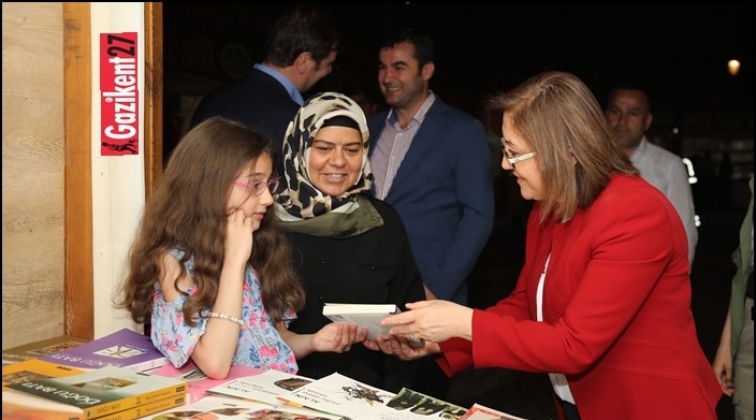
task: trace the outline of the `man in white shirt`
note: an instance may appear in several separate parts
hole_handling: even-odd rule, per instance
[[[614,88],[609,94],[605,114],[614,134],[614,138],[630,158],[634,166],[638,168],[642,177],[663,192],[674,206],[681,218],[687,235],[689,260],[692,267],[698,235],[695,219],[695,212],[691,185],[688,180],[687,170],[680,157],[648,141],[645,134],[652,122],[653,117],[647,92],[635,87],[623,86]]]

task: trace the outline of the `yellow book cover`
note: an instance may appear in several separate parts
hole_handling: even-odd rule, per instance
[[[85,416],[74,407],[63,405],[60,409],[46,408],[41,408],[36,405],[38,399],[31,395],[21,394],[20,398],[15,391],[3,391],[2,420],[83,420]],[[155,401],[141,406],[113,413],[96,419],[97,420],[132,420],[169,410],[186,404],[186,394]],[[16,400],[9,403],[8,398]]]
[[[62,351],[74,347],[76,347],[88,341],[84,339],[64,335],[19,346],[3,350],[2,354],[3,366],[27,360],[38,358]]]
[[[86,371],[68,366],[42,361],[38,359],[32,359],[8,365],[2,367],[2,386],[4,388],[11,384],[46,378],[56,378],[70,376],[86,372]]]
[[[171,397],[165,399],[159,400],[143,405],[101,417],[95,420],[129,420],[138,419],[147,416],[165,411],[176,407],[183,406],[187,403],[187,394],[182,394],[184,395]]]
[[[8,389],[16,392],[3,393],[3,403],[8,402],[13,403],[19,394],[33,395],[38,402],[37,407],[63,410],[60,405],[73,407],[75,413],[80,414],[83,420],[94,419],[171,397],[185,396],[187,389],[187,382],[179,379],[152,375],[140,372],[134,372],[125,367],[107,366],[102,368],[76,375],[59,378],[46,378],[15,383],[8,385]]]

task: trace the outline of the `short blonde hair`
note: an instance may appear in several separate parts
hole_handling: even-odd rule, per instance
[[[588,87],[576,76],[564,72],[548,71],[532,77],[511,91],[493,96],[488,105],[506,115],[512,123],[512,128],[522,136],[536,153],[546,193],[545,199],[541,203],[541,222],[550,219],[569,220],[578,209],[584,209],[591,205],[601,191],[605,188],[612,174],[638,174],[628,157],[612,138],[612,132],[598,103]]]

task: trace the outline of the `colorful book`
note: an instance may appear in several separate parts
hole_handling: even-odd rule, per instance
[[[190,361],[180,368],[176,368],[170,363],[148,372],[149,374],[153,375],[169,377],[180,379],[186,381],[188,386],[188,403],[194,403],[208,395],[208,390],[237,379],[262,373],[264,370],[254,368],[242,365],[233,365],[230,370],[229,375],[224,379],[213,379],[206,376],[194,363]]]
[[[15,403],[19,393],[36,397],[38,407],[53,410],[63,410],[61,405],[75,408],[73,412],[84,420],[94,419],[169,398],[186,397],[187,387],[186,381],[136,372],[123,367],[107,366],[96,370],[89,371],[76,375],[58,378],[46,378],[14,383],[7,387],[16,393],[3,393],[3,403],[8,396],[8,403]]]
[[[314,381],[313,379],[274,370],[265,370],[253,375],[232,380],[209,389],[207,393],[244,399],[258,402],[274,406],[284,404],[277,397],[288,393]]]
[[[476,403],[474,404],[460,420],[526,420],[526,419],[496,410],[490,408]]]
[[[3,350],[2,355],[2,362],[3,366],[28,360],[38,358],[77,346],[87,342],[89,340],[64,335],[19,346]]]
[[[210,395],[197,402],[163,412],[156,416],[147,417],[143,420],[176,420],[181,419],[204,420],[224,420],[228,419],[253,420],[339,420],[339,416],[329,416],[316,411],[291,406],[281,407],[272,407],[266,404],[229,397]]]
[[[89,370],[101,368],[107,366],[117,366],[136,371],[142,371],[159,367],[169,362],[154,346],[149,337],[137,332],[125,328],[81,345],[39,358],[51,362]]]
[[[287,404],[307,408],[329,414],[355,419],[373,410],[378,406],[385,405],[393,398],[395,394],[371,386],[337,373],[328,376],[314,381],[277,398]]]
[[[4,389],[10,384],[46,378],[56,378],[69,376],[84,373],[84,370],[79,369],[64,365],[57,364],[36,359],[29,360],[20,362],[2,367],[2,385]]]
[[[434,419],[441,420],[460,420],[468,411],[466,408],[417,392],[408,388],[404,388],[384,405],[378,406],[362,415],[355,418],[352,420],[394,420],[398,418],[410,420],[430,420]]]
[[[2,416],[3,420],[84,420],[85,416],[73,406],[64,405],[59,409],[40,407],[37,397],[10,390],[3,393]],[[160,400],[100,417],[95,420],[131,420],[157,413],[186,404],[184,395]],[[12,398],[13,402],[7,401]]]

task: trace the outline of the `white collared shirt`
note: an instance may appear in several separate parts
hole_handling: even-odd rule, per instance
[[[575,402],[570,390],[568,382],[564,374],[559,374],[549,373],[548,375],[551,381],[554,391],[559,398],[574,405]],[[537,293],[537,321],[543,322],[543,292],[545,281],[546,273],[550,258],[550,253],[545,263],[545,265],[538,284]]]
[[[410,147],[413,139],[417,133],[428,111],[435,101],[435,95],[431,90],[427,99],[407,126],[403,128],[399,125],[396,115],[393,109],[389,111],[385,122],[385,126],[370,157],[371,167],[374,177],[374,186],[377,198],[383,200],[389,194],[394,178]]]

